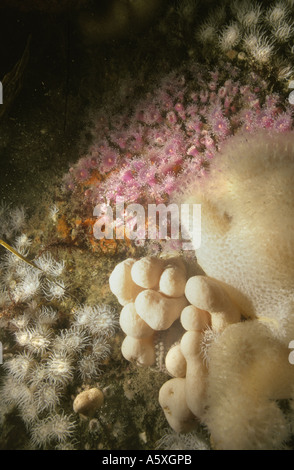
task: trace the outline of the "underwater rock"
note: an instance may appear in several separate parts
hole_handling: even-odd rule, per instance
[[[90,388],[89,390],[85,390],[77,395],[73,403],[73,408],[74,412],[89,417],[93,417],[96,411],[103,405],[104,401],[104,397],[103,393],[100,389],[96,388]]]

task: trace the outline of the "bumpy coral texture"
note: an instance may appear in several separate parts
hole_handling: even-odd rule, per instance
[[[197,251],[197,260],[207,275],[225,283],[234,299],[242,308],[245,316],[265,317],[271,320],[272,327],[287,343],[294,337],[293,320],[293,290],[294,258],[293,237],[294,231],[293,214],[294,140],[293,132],[279,133],[261,131],[249,137],[241,133],[229,141],[223,147],[217,159],[212,163],[209,176],[194,186],[189,197],[182,200],[202,204],[202,245]]]
[[[122,355],[128,360],[141,366],[161,366],[158,359],[162,357],[167,372],[172,378],[163,384],[159,391],[159,403],[171,428],[178,433],[193,432],[194,445],[197,449],[203,436],[202,423],[210,434],[212,447],[218,449],[282,449],[291,437],[293,414],[291,410],[281,406],[280,400],[287,400],[290,407],[293,400],[293,388],[294,370],[288,359],[289,349],[272,334],[267,324],[256,320],[240,321],[240,311],[227,294],[225,285],[207,276],[183,272],[184,265],[180,258],[164,259],[146,257],[136,261],[129,259],[118,264],[110,276],[110,288],[124,306],[120,315],[120,325],[126,336],[122,344]],[[174,288],[167,293],[164,280],[173,271],[172,279],[183,282],[186,300]],[[136,282],[145,287],[141,292],[135,291]],[[161,350],[161,341],[166,345]]]
[[[208,351],[209,365],[208,370],[206,412],[203,420],[210,431],[213,444],[216,449],[239,450],[271,450],[287,448],[293,427],[293,390],[294,372],[293,367],[288,360],[289,349],[271,336],[265,325],[255,321],[246,321],[229,326],[223,333],[211,346]],[[281,400],[290,399],[288,414],[281,406]]]
[[[202,244],[196,251],[198,261],[205,273],[227,291],[235,303],[241,307],[244,317],[251,317],[249,321],[228,326],[211,344],[206,353],[208,368],[206,411],[202,418],[210,430],[215,447],[223,449],[274,449],[283,447],[290,436],[292,415],[285,417],[278,404],[278,399],[293,399],[293,369],[289,363],[287,345],[294,335],[293,322],[293,275],[294,261],[293,238],[294,233],[293,216],[293,197],[294,156],[293,131],[282,134],[259,131],[249,137],[241,133],[225,143],[218,156],[211,165],[210,174],[199,183],[193,184],[189,194],[182,198],[185,202],[202,204]]]

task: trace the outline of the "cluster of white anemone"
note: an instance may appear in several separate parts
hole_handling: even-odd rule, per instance
[[[64,269],[64,263],[54,260],[50,253],[46,253],[40,256],[35,263],[39,268],[38,269],[28,264],[11,252],[7,252],[3,257],[0,267],[3,274],[1,284],[3,289],[10,293],[10,296],[15,303],[29,301],[38,295],[42,295],[51,300],[55,299],[60,300],[66,297],[66,287],[64,281],[60,278]],[[17,240],[13,247],[25,258],[28,254],[28,246],[29,240],[22,235]]]
[[[243,60],[248,59],[255,62],[258,65],[271,65],[273,59],[285,53],[287,57],[291,57],[291,44],[293,47],[294,33],[294,15],[293,6],[294,2],[291,0],[277,0],[270,3],[265,7],[259,2],[254,0],[235,0],[232,2],[223,2],[221,6],[213,9],[208,16],[198,27],[195,33],[196,40],[205,46],[210,46],[217,45],[218,51],[227,54],[230,50],[235,50],[239,53]],[[281,79],[289,79],[293,74],[293,70],[290,61],[286,58],[283,60],[278,59],[278,74]]]
[[[24,227],[26,222],[26,215],[25,208],[22,206],[10,209],[9,204],[4,202],[0,202],[0,238],[3,238],[4,235],[10,238],[21,231]]]
[[[54,259],[50,252],[45,252],[33,261],[37,267],[31,266],[14,254],[3,250],[2,258],[0,262],[0,313],[1,339],[4,352],[2,370],[3,374],[0,391],[0,423],[7,412],[16,410],[26,426],[31,437],[31,446],[42,448],[50,447],[69,449],[75,444],[74,435],[77,424],[76,417],[69,411],[65,410],[70,385],[78,386],[95,382],[101,371],[101,363],[110,353],[109,339],[115,332],[118,324],[115,311],[108,306],[102,305],[91,306],[74,304],[62,277],[65,271],[65,262]],[[10,244],[8,236],[14,235],[14,249],[24,257],[30,258],[30,249],[33,244],[25,232],[25,213],[23,209],[10,212],[7,206],[1,206],[6,217],[2,229],[1,237]],[[20,212],[23,216],[21,224],[17,227],[15,213],[20,220]],[[71,302],[65,302],[70,298]]]

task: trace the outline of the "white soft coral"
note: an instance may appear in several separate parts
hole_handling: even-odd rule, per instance
[[[288,344],[294,337],[294,291],[293,287],[294,269],[294,132],[279,134],[262,131],[251,135],[240,134],[226,142],[212,164],[208,178],[191,186],[180,202],[202,204],[202,245],[196,252],[197,260],[207,276],[227,292],[247,320],[226,326],[204,352],[208,365],[205,412],[202,418],[209,430],[215,447],[222,449],[280,449],[290,437],[291,430],[287,415],[280,410],[278,399],[293,399],[294,367],[288,361]],[[210,305],[197,305],[197,298],[195,305],[210,311]]]
[[[294,270],[294,132],[287,132],[282,134],[263,131],[253,134],[239,134],[225,144],[211,166],[209,177],[191,187],[181,201],[187,203],[202,203],[202,244],[196,251],[197,260],[206,274],[225,284],[234,300],[242,309],[245,316],[250,317],[267,318],[287,345],[294,336],[294,331],[292,323],[294,294],[293,284]]]

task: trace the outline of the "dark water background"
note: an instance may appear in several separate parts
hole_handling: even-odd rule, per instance
[[[99,22],[112,2],[89,2],[82,8],[54,12],[28,8],[24,11],[18,8],[10,7],[8,2],[0,7],[0,81],[10,71],[22,56],[27,42],[30,37],[29,59],[21,80],[21,89],[0,122],[0,200],[17,205],[23,205],[29,210],[38,205],[41,198],[46,198],[54,184],[58,184],[61,177],[79,157],[81,152],[81,144],[87,146],[87,128],[90,119],[89,109],[98,109],[103,100],[103,96],[112,89],[115,96],[115,82],[129,70],[134,76],[143,63],[146,69],[153,67],[154,57],[159,52],[151,28],[164,12],[162,8],[148,21],[141,25],[130,22],[127,28],[117,34],[115,30],[107,35],[89,36],[81,19],[82,15],[95,15]],[[5,87],[3,93],[4,104],[7,97]]]

